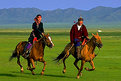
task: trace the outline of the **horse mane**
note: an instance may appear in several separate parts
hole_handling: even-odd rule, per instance
[[[42,37],[36,41],[35,44],[38,43],[39,43],[44,40],[42,39],[45,37]]]
[[[44,37],[41,37],[38,41],[38,42],[42,40]]]
[[[92,35],[91,39],[90,39],[85,43],[87,44],[95,37],[93,36]]]
[[[87,45],[91,42],[92,42],[93,39],[94,41],[94,37],[93,35],[89,41],[87,41],[87,42],[83,47],[86,45]],[[93,54],[95,47],[92,52],[92,54]],[[82,47],[82,49],[83,49],[83,48]]]
[[[82,46],[82,50],[84,47],[84,46],[91,42],[94,37],[93,35],[91,38],[91,39],[88,40],[85,45]]]

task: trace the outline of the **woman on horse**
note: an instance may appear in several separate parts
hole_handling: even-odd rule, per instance
[[[80,17],[78,20],[78,22],[72,26],[70,33],[70,36],[71,44],[75,46],[76,47],[77,55],[78,60],[80,56],[80,44],[82,44],[83,46],[88,38],[88,33],[86,27],[83,23],[83,18]],[[80,43],[80,42],[81,42],[82,43]]]
[[[32,27],[33,31],[31,33],[29,39],[28,37],[28,41],[29,43],[25,46],[25,53],[24,51],[25,55],[24,53],[25,57],[27,57],[29,53],[29,51],[26,51],[26,49],[29,50],[29,49],[35,41],[41,38],[41,36],[45,35],[44,34],[43,23],[41,22],[42,18],[42,17],[39,13],[34,19],[35,22],[32,24]]]
[[[36,36],[37,40],[41,38],[40,34],[41,35],[44,35],[43,23],[41,22],[42,18],[42,17],[39,13],[34,19],[35,22],[33,23],[32,27],[33,31],[32,31],[28,40],[28,43],[29,41],[32,45],[33,44],[33,40]]]

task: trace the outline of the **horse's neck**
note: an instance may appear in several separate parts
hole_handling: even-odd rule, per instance
[[[87,44],[88,48],[88,52],[89,51],[93,53],[95,49],[96,45],[95,47],[94,40],[94,39],[93,36]]]
[[[34,44],[39,46],[37,47],[39,48],[45,48],[45,44],[43,38],[41,38]]]
[[[43,44],[41,45],[45,47],[45,44],[43,36],[40,40],[39,42],[38,40],[39,44]]]

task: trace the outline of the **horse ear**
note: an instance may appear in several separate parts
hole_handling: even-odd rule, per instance
[[[98,36],[98,31],[97,34]]]
[[[92,35],[94,36],[93,32]]]

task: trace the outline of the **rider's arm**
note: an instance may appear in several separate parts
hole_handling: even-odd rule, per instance
[[[85,37],[88,37],[88,33],[86,28],[87,27],[83,26],[83,33]]]
[[[43,27],[43,23],[41,27],[42,27],[40,32],[40,28],[38,29],[35,22],[34,24],[33,22],[32,29],[34,29],[34,31],[38,31],[39,33],[39,34],[43,35],[44,30]]]
[[[88,41],[86,40],[89,40],[88,34],[87,30],[85,26],[83,26],[83,43],[81,44],[86,44],[84,43]]]
[[[75,43],[74,42],[74,28],[73,25],[70,31],[70,36],[71,44]]]

